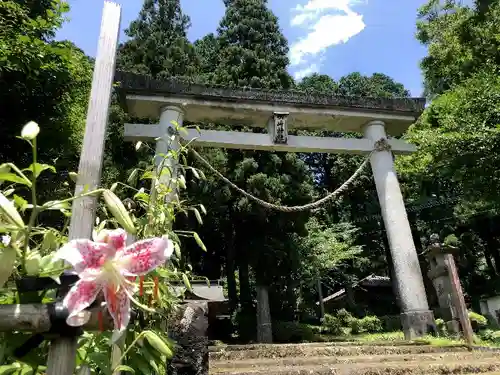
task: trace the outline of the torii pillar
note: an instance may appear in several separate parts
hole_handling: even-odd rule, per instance
[[[391,252],[402,311],[401,317],[406,340],[422,336],[429,331],[435,331],[435,323],[433,313],[429,308],[421,270],[398,180],[394,167],[392,151],[388,148],[384,150],[379,150],[371,155],[370,161],[385,227]],[[387,139],[384,121],[371,121],[364,128],[364,136],[374,142]]]

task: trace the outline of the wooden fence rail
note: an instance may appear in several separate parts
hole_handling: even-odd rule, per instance
[[[55,304],[21,304],[17,305],[0,305],[0,332],[21,331],[37,333],[44,333],[50,331],[54,324],[55,312]],[[90,331],[97,331],[100,329],[112,329],[113,325],[110,316],[106,313],[102,307],[96,307],[88,310],[91,314],[90,319],[82,327],[83,330]]]

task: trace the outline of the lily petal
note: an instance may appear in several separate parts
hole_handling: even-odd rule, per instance
[[[72,318],[79,314],[79,313],[92,304],[96,298],[98,294],[102,289],[102,285],[100,283],[93,281],[79,280],[69,291],[65,297],[63,301],[63,306],[67,308],[69,312],[69,315],[67,321],[68,325],[75,324],[75,319]],[[76,319],[77,322],[81,320]]]
[[[165,236],[161,238],[153,238],[139,241],[130,246],[129,246],[122,250],[117,251],[115,259],[119,262],[122,274],[127,276],[144,275],[167,261],[173,253],[173,243]]]
[[[113,342],[117,340],[125,330],[130,320],[130,301],[128,296],[123,286],[120,286],[117,290],[114,285],[109,285],[104,288],[104,296],[106,301],[106,305],[109,312],[113,319],[115,328],[112,339]]]
[[[126,231],[120,228],[113,230],[104,230],[100,231],[97,237],[97,241],[100,242],[106,243],[112,247],[117,250],[122,248],[126,245],[127,235]]]
[[[96,272],[100,269],[105,258],[111,255],[115,251],[108,244],[95,242],[85,239],[80,239],[76,240],[72,240],[57,251],[53,259],[62,259],[71,264],[77,274],[87,271],[91,274],[93,270]]]

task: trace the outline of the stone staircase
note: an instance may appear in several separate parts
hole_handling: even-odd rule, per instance
[[[386,342],[365,344],[357,342],[339,342],[335,343],[326,343],[271,345],[218,346],[210,348],[210,375],[324,375],[328,374],[343,375],[370,375],[395,374],[399,375],[462,374],[473,374],[500,375],[500,351],[481,348],[471,351],[462,346],[434,346],[423,344],[414,344],[406,342]]]

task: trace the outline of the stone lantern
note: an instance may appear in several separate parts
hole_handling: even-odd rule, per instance
[[[426,250],[425,254],[430,264],[428,275],[434,285],[437,294],[439,307],[436,312],[436,316],[440,317],[445,321],[448,332],[458,334],[463,330],[464,336],[471,344],[473,335],[468,314],[453,255],[458,253],[458,248],[445,243],[441,243],[437,234],[433,234],[430,238],[430,244]]]

